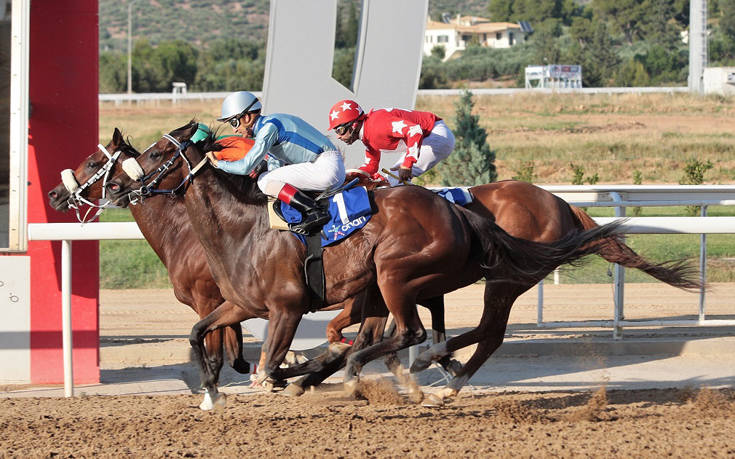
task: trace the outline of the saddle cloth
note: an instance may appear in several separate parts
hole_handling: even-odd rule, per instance
[[[435,193],[440,196],[457,205],[464,206],[471,203],[473,199],[471,194],[468,189],[455,187],[456,188],[452,188],[430,189]]]
[[[355,187],[336,194],[328,198],[329,207],[328,208],[331,218],[324,226],[321,233],[321,244],[323,248],[344,239],[365,225],[370,219],[373,212],[368,193],[364,187]],[[278,200],[282,214],[287,223],[299,223],[303,217],[299,211]],[[301,240],[305,243],[305,237],[292,233]]]

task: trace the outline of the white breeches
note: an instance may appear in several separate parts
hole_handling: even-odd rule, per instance
[[[283,185],[287,183],[300,190],[311,191],[319,191],[328,189],[342,184],[345,179],[345,169],[342,155],[337,151],[329,151],[321,153],[313,162],[300,163],[283,166],[260,175],[257,182],[259,188],[266,194],[276,198]]]
[[[412,166],[412,175],[415,177],[421,175],[433,167],[439,162],[447,157],[453,151],[455,143],[455,137],[443,120],[439,120],[435,124],[430,134],[423,139],[417,162]],[[387,177],[392,186],[396,185],[399,182],[391,177]],[[393,167],[399,167],[404,160],[401,158],[395,163]]]

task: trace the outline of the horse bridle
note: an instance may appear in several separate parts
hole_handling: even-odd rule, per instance
[[[84,184],[79,185],[72,169],[66,169],[61,172],[62,183],[70,194],[67,203],[68,208],[75,210],[76,216],[80,223],[85,223],[93,221],[100,215],[105,208],[112,206],[111,202],[106,200],[106,186],[112,169],[122,151],[118,149],[112,156],[103,145],[98,144],[98,147],[108,159],[106,163],[91,177]],[[92,185],[101,179],[103,179],[101,200],[104,202],[101,204],[94,203],[85,198],[82,194]],[[90,206],[82,218],[80,214],[79,209],[83,203]],[[93,207],[98,210],[88,221],[87,218]]]
[[[134,205],[144,200],[144,198],[157,194],[167,194],[171,195],[175,194],[191,181],[197,172],[208,162],[206,155],[196,166],[192,167],[191,162],[187,157],[185,153],[186,149],[194,143],[189,140],[180,142],[167,133],[162,136],[173,144],[177,150],[175,154],[160,167],[148,174],[144,174],[144,171],[140,167],[135,158],[129,158],[123,162],[123,169],[130,178],[141,183],[141,188],[131,191],[128,195],[130,204]],[[157,189],[158,185],[168,171],[179,157],[183,158],[190,172],[184,177],[179,185],[172,189]],[[145,182],[152,177],[155,177],[148,183]]]

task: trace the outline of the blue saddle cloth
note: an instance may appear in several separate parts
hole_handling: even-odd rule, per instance
[[[366,188],[360,187],[355,187],[336,194],[329,198],[329,212],[332,219],[322,228],[321,243],[323,247],[333,244],[344,239],[365,225],[370,219],[372,215],[372,209]],[[280,202],[282,214],[287,223],[299,223],[303,217],[300,212],[287,204]],[[305,237],[292,232],[292,234],[305,243]]]
[[[462,188],[442,188],[440,189],[432,189],[431,191],[453,203],[462,206],[464,206],[472,202],[472,196],[470,192],[466,189]]]

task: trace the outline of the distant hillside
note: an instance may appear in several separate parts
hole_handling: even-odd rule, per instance
[[[162,41],[180,39],[199,46],[217,38],[245,38],[255,40],[265,40],[268,22],[269,8],[269,0],[136,0],[132,5],[133,37],[135,41],[144,38],[154,45]],[[100,51],[126,49],[127,42],[128,1],[110,0],[99,0]]]
[[[181,39],[199,46],[217,38],[245,38],[253,40],[266,40],[269,15],[269,0],[135,0],[132,7],[133,33],[134,40],[145,38],[154,45],[162,41]],[[128,1],[112,0],[99,0],[100,51],[127,49],[127,38]],[[486,16],[488,0],[429,0],[429,13],[432,18],[439,19],[441,13]],[[340,0],[345,4],[353,0]]]

